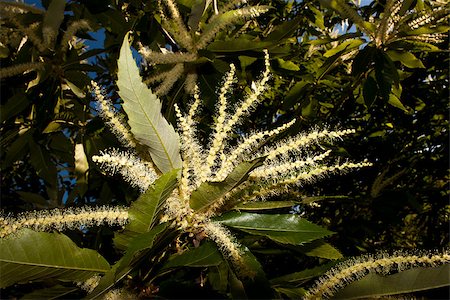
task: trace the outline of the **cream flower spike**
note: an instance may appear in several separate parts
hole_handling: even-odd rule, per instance
[[[353,258],[338,265],[326,273],[316,281],[315,286],[308,290],[303,300],[315,299],[326,299],[331,297],[339,290],[343,288],[352,282],[362,278],[371,273],[385,275],[393,271],[399,272],[416,267],[436,267],[450,262],[450,252],[447,250],[442,253],[425,252],[413,254],[409,253],[399,252],[390,255],[383,253],[373,256],[369,255]]]
[[[144,163],[142,160],[130,153],[125,152],[121,152],[115,149],[108,152],[101,152],[101,156],[92,156],[92,161],[99,163],[104,170],[111,173],[112,176],[116,173],[120,173],[126,181],[130,183],[131,185],[139,188],[142,192],[146,191],[151,184],[159,177],[156,172],[152,164],[149,162]]]
[[[79,229],[83,227],[98,226],[103,224],[114,225],[125,225],[128,221],[128,210],[122,207],[111,207],[107,206],[95,207],[84,206],[86,207],[68,208],[28,212],[21,214],[16,218],[0,215],[0,238],[6,237],[23,228],[29,228],[38,231],[44,231],[72,229]]]

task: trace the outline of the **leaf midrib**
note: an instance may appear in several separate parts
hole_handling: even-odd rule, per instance
[[[104,273],[105,272],[109,270],[107,269],[85,268],[76,267],[72,267],[56,265],[52,265],[35,263],[25,262],[21,262],[10,260],[4,259],[0,259],[0,262],[8,263],[18,265],[26,265],[38,267],[47,268],[62,269],[73,270],[77,270],[89,272],[100,272]]]
[[[134,83],[133,85],[132,83],[132,92],[135,96],[140,107],[143,113],[151,126],[157,137],[160,143],[172,169],[174,169],[174,166],[169,154],[164,143],[163,142],[156,128],[146,112],[142,103],[140,99],[141,98],[137,96]],[[128,76],[129,82],[133,82],[132,79],[130,72],[130,67],[126,67],[126,72]],[[127,65],[130,66],[130,64],[129,59],[130,59],[129,55],[126,55]],[[132,62],[134,67],[137,68],[136,64],[132,58],[131,56]],[[138,81],[138,85],[146,85],[143,83]]]
[[[252,227],[244,226],[239,225],[239,226],[228,224],[225,221],[224,223],[225,225],[240,229],[250,230],[267,231],[287,232],[308,233],[314,233],[323,232],[321,231],[302,230],[295,230],[275,228],[256,228]]]

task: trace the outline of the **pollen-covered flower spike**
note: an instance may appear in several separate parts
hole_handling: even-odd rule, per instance
[[[115,149],[108,152],[101,152],[101,155],[92,157],[92,160],[100,164],[101,168],[113,175],[117,173],[121,174],[125,180],[135,187],[138,187],[143,193],[158,177],[158,176],[151,162],[145,162],[132,154],[127,152],[121,152]]]
[[[316,281],[315,285],[308,291],[304,297],[305,300],[314,299],[326,299],[331,297],[339,290],[343,288],[352,282],[362,278],[371,273],[385,275],[393,271],[399,272],[416,267],[433,267],[450,263],[450,252],[447,250],[441,253],[429,252],[410,253],[400,252],[389,255],[385,253],[376,254],[375,256],[369,255],[354,258],[341,263],[326,273]]]
[[[111,207],[107,206],[95,207],[83,206],[85,207],[67,208],[27,212],[19,215],[15,218],[7,216],[0,215],[0,237],[3,238],[14,233],[23,228],[29,228],[38,231],[43,231],[73,229],[79,229],[83,227],[96,226],[105,224],[110,225],[125,225],[128,220],[128,209],[121,207]]]

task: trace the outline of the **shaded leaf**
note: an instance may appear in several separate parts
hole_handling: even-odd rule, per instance
[[[307,291],[303,288],[291,287],[276,287],[275,290],[279,293],[284,295],[287,296],[288,299],[302,299],[306,292]]]
[[[164,174],[154,182],[154,184],[148,188],[148,190],[132,203],[128,211],[129,221],[124,230],[124,231],[115,235],[114,242],[117,247],[121,249],[125,249],[130,241],[137,235],[150,231],[155,224],[160,210],[162,207],[165,201],[171,194],[177,183],[177,170],[172,170],[171,172]]]
[[[23,300],[30,299],[30,300],[37,299],[42,299],[51,300],[60,298],[60,299],[72,293],[76,292],[80,290],[78,287],[66,287],[61,285],[57,285],[52,287],[40,289],[34,291],[25,295],[21,298],[19,299]]]
[[[20,191],[15,192],[20,195],[20,197],[26,201],[26,202],[35,204],[36,205],[39,207],[46,208],[48,205],[48,203],[46,199],[40,195],[35,193]]]
[[[248,173],[254,169],[262,164],[263,158],[259,158],[249,162],[244,162],[240,164],[228,175],[224,181],[220,182],[205,182],[200,185],[191,195],[189,202],[191,208],[195,210],[201,210],[206,208],[221,198],[227,193],[237,186],[242,182],[245,181],[248,176]]]
[[[413,54],[409,52],[401,51],[396,51],[390,50],[392,51],[387,51],[387,55],[390,57],[392,61],[398,61],[400,62],[405,66],[409,68],[425,68],[425,67],[421,61]]]
[[[229,268],[227,264],[228,263],[223,262],[216,266],[211,266],[209,269],[208,276],[207,274],[208,281],[213,289],[218,291],[222,293],[225,293],[228,286]]]
[[[116,272],[120,273],[119,274],[132,265],[133,261],[139,258],[140,254],[145,250],[152,248],[154,244],[154,242],[158,235],[162,233],[168,227],[167,223],[163,223],[156,226],[148,232],[143,233],[137,236],[131,240],[124,256],[122,257],[121,262]]]
[[[333,234],[333,233],[298,216],[289,214],[284,215],[280,214],[261,214],[247,213],[231,212],[225,214],[222,216],[215,219],[215,221],[233,228],[241,230],[254,235],[260,235],[265,236],[273,240],[281,243],[294,244],[298,245]]]
[[[450,264],[446,264],[439,267],[429,268],[415,268],[391,275],[386,276],[382,276],[375,274],[369,274],[362,279],[352,283],[338,292],[334,297],[338,299],[372,298],[388,295],[402,294],[431,289],[448,286],[450,286]]]
[[[163,269],[171,268],[176,267],[200,267],[217,266],[221,264],[223,260],[221,253],[218,251],[217,247],[214,243],[210,242],[206,242],[197,248],[191,249],[180,254],[171,256],[168,261],[163,267]]]
[[[139,70],[133,57],[128,39],[128,34],[126,34],[121,48],[118,63],[118,76],[117,85],[119,89],[119,94],[123,101],[123,107],[129,118],[128,122],[131,128],[131,131],[137,140],[148,147],[152,160],[161,172],[165,173],[173,169],[177,169],[181,168],[181,160],[179,144],[179,137],[172,125],[168,123],[161,113],[161,102],[143,82],[139,74]]]
[[[370,76],[365,80],[363,87],[363,92],[364,102],[367,107],[371,107],[375,101],[377,96],[377,84],[374,78]]]
[[[29,106],[30,102],[26,96],[23,92],[19,92],[7,100],[6,104],[0,106],[0,123],[2,123],[10,118],[14,117],[20,113]]]
[[[327,243],[322,240],[317,240],[307,244],[297,247],[299,252],[303,253],[308,256],[317,257],[334,260],[343,258],[342,254],[338,250],[328,243]]]
[[[271,279],[270,281],[272,285],[287,285],[285,284],[294,285],[298,285],[313,278],[317,277],[323,274],[332,268],[338,262],[331,262],[311,269],[307,269],[302,271],[288,274],[278,277]]]
[[[64,234],[37,232],[27,229],[23,229],[13,236],[8,238],[0,239],[0,262],[1,274],[0,287],[4,288],[15,283],[26,283],[30,281],[39,281],[50,278],[62,280],[77,281],[83,281],[97,274],[107,272],[110,268],[109,264],[100,254],[93,250],[80,248]]]
[[[359,47],[362,43],[363,45],[363,41],[359,39],[353,39],[345,41],[344,42],[340,44],[336,47],[329,50],[324,53],[323,56],[328,58],[338,53],[342,54],[348,52],[353,49]]]
[[[20,160],[28,153],[29,153],[29,143],[32,137],[32,132],[33,134],[34,129],[31,129],[26,131],[21,134],[19,134],[18,138],[10,145],[8,151],[4,160],[2,163],[2,168],[6,168],[11,166],[14,162]]]
[[[55,121],[51,121],[46,127],[43,131],[43,133],[50,133],[60,131],[62,126],[61,125],[60,123]]]
[[[48,41],[48,46],[54,46],[54,42],[56,41],[56,36],[58,32],[60,26],[64,18],[64,13],[66,2],[65,0],[52,0],[45,14],[43,22],[43,34],[44,40],[47,38],[52,38],[54,41]]]
[[[298,71],[301,69],[296,64],[291,61],[286,61],[280,58],[278,58],[277,61],[279,65],[280,68],[291,71]]]
[[[96,299],[101,296],[124,278],[130,273],[141,258],[145,257],[157,241],[157,239],[167,228],[167,224],[161,224],[156,226],[150,231],[139,235],[130,241],[129,246],[125,254],[101,279],[97,286],[87,297],[87,299]]]
[[[258,202],[254,202],[240,203],[233,207],[234,210],[266,210],[271,209],[286,208],[291,207],[297,203],[299,202],[289,201],[256,201]]]

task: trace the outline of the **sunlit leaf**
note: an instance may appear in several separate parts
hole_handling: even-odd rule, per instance
[[[161,113],[161,102],[143,82],[139,74],[139,70],[131,52],[127,34],[124,39],[120,52],[118,63],[118,76],[117,85],[119,89],[119,94],[123,101],[123,107],[129,118],[128,122],[131,128],[131,131],[137,140],[148,147],[153,161],[160,171],[165,173],[173,169],[177,169],[181,168],[181,160],[179,144],[179,137],[172,125],[168,123]]]

